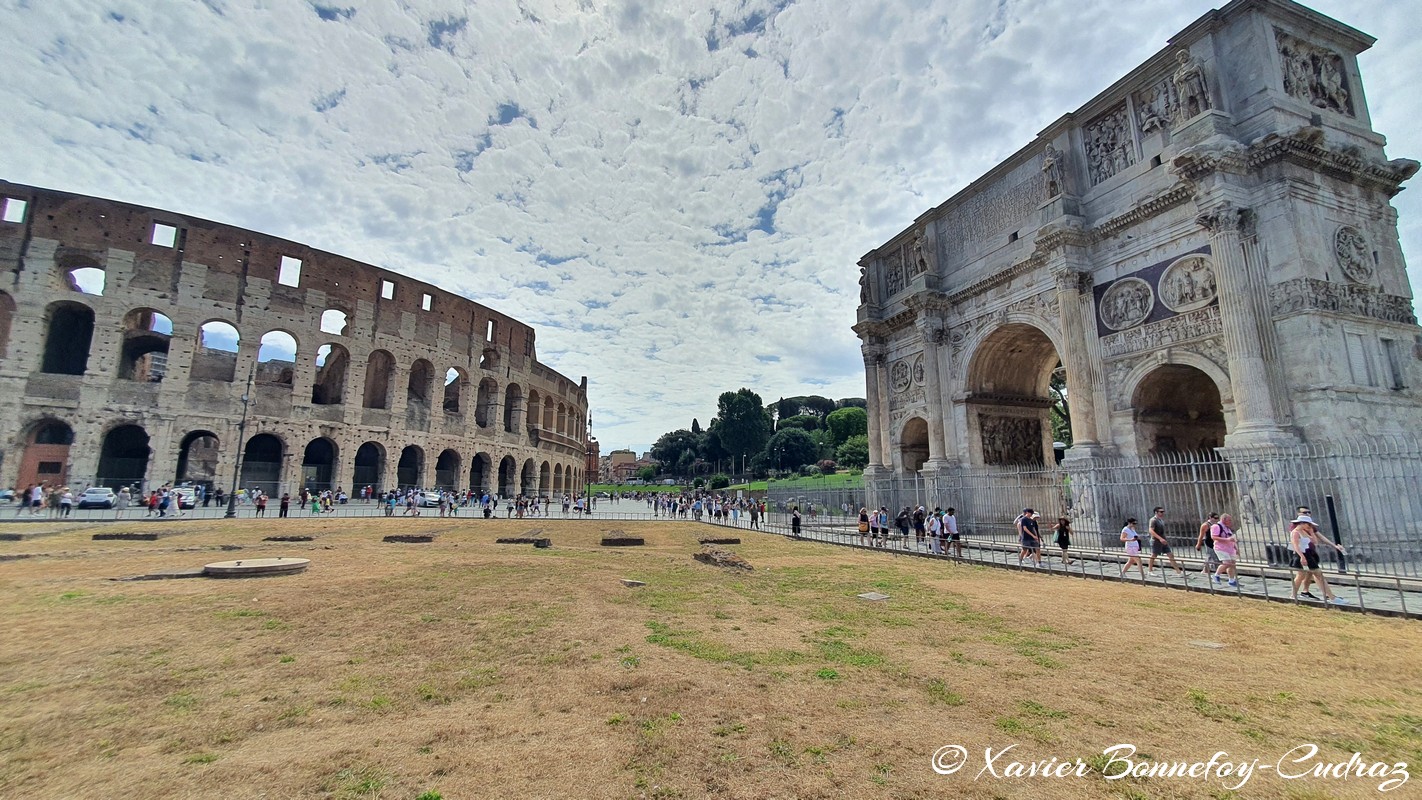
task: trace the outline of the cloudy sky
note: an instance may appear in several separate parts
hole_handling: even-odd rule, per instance
[[[768,400],[790,395],[863,396],[865,386],[854,321],[858,257],[939,203],[1165,45],[1168,37],[1220,2],[1199,0],[959,0],[915,3],[868,0],[488,0],[0,0],[0,178],[168,209],[282,236],[430,281],[535,325],[540,359],[573,379],[588,375],[595,433],[604,446],[646,448],[660,433],[714,416],[716,394],[748,385]],[[1412,0],[1316,0],[1312,6],[1381,39],[1361,60],[1375,127],[1390,138],[1389,156],[1422,157],[1422,99],[1414,85],[1422,65],[1422,4]],[[1422,188],[1396,198],[1414,285],[1422,286]]]

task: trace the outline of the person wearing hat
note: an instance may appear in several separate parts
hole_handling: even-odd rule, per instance
[[[1040,543],[1041,543],[1038,523],[1031,508],[1025,508],[1016,521],[1016,526],[1020,541],[1019,566],[1024,558],[1031,557],[1034,567],[1041,568]]]
[[[1323,601],[1338,605],[1345,605],[1346,601],[1332,593],[1322,572],[1318,555],[1317,544],[1321,542],[1332,548],[1341,556],[1344,552],[1343,547],[1334,543],[1321,535],[1311,516],[1302,513],[1292,521],[1290,534],[1291,546],[1291,560],[1295,573],[1293,581],[1293,599],[1297,600],[1301,589],[1306,596],[1312,596],[1306,591],[1311,583],[1317,583],[1323,594]]]

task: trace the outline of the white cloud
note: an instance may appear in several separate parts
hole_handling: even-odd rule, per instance
[[[813,391],[837,397],[863,395],[862,365],[853,332],[858,257],[961,188],[1132,68],[1214,4],[1200,0],[971,0],[922,6],[887,2],[727,0],[596,3],[588,0],[329,2],[166,4],[113,0],[105,11],[79,0],[48,0],[0,7],[0,47],[7,55],[6,80],[0,83],[0,170],[11,180],[167,208],[283,236],[428,280],[537,326],[539,358],[570,377],[589,376],[596,431],[605,446],[646,447],[661,432],[711,418],[717,393],[749,385],[767,399]],[[1408,84],[1422,64],[1422,48],[1408,3],[1317,0],[1319,10],[1382,38],[1361,60],[1375,128],[1390,136],[1393,156],[1422,155],[1416,94]],[[1397,198],[1405,251],[1422,252],[1422,204],[1405,192]]]

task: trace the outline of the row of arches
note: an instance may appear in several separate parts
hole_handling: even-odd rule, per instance
[[[469,455],[448,447],[432,457],[419,445],[406,445],[393,455],[381,442],[366,441],[355,449],[348,472],[340,470],[341,448],[331,437],[310,439],[300,450],[299,473],[283,476],[288,454],[287,442],[273,433],[256,433],[243,444],[238,488],[260,489],[271,494],[305,488],[316,490],[346,488],[354,494],[367,485],[377,490],[414,488],[456,491],[496,492],[504,496],[577,492],[583,473],[571,465],[527,458],[521,462],[511,454],[498,457],[482,450]],[[150,471],[150,437],[141,425],[121,424],[106,431],[100,444],[95,486],[142,487]],[[19,478],[21,487],[40,482],[65,483],[68,479],[70,449],[74,442],[74,431],[63,421],[48,418],[33,425],[26,437]],[[220,438],[210,430],[193,430],[182,438],[170,479],[166,470],[159,473],[174,483],[225,485],[231,477],[218,475],[222,452]],[[387,458],[394,458],[394,485],[387,485]],[[337,474],[350,476],[338,485]]]
[[[501,425],[506,432],[518,433],[521,424],[581,439],[585,430],[583,418],[576,407],[529,389],[526,400],[522,386],[510,382],[501,392],[497,380],[487,377],[478,384],[474,408],[476,423],[484,429]],[[173,320],[155,309],[141,308],[130,311],[123,319],[118,378],[140,382],[160,382],[167,375]],[[45,312],[45,340],[40,372],[54,374],[85,375],[95,329],[95,314],[89,306],[69,300],[50,303]],[[470,378],[462,368],[450,366],[441,374],[430,360],[418,357],[405,372],[405,407],[415,413],[428,413],[436,409],[447,415],[465,415]],[[236,326],[220,319],[201,324],[189,374],[191,379],[234,382],[241,338]],[[349,350],[338,342],[322,343],[316,350],[310,404],[322,406],[342,406],[352,400],[348,377],[353,365]],[[294,387],[299,345],[294,335],[281,329],[263,333],[256,354],[255,381],[263,386]],[[387,350],[375,349],[368,355],[360,400],[362,408],[389,409],[394,405],[393,391],[398,387],[396,358]],[[7,338],[14,305],[8,295],[0,294],[0,346]],[[480,366],[487,368],[496,357],[488,350]]]
[[[1009,322],[990,331],[973,347],[961,380],[964,400],[951,413],[950,423],[966,438],[964,461],[983,465],[1026,466],[1051,463],[1058,434],[1066,433],[1069,444],[1070,426],[1061,427],[1073,399],[1066,391],[1062,359],[1054,339],[1039,327],[1023,322]],[[1108,396],[1130,397],[1121,407],[1117,439],[1128,433],[1134,438],[1134,450],[1142,456],[1192,451],[1206,452],[1223,445],[1232,406],[1226,371],[1207,359],[1182,351],[1165,360],[1141,364],[1124,374],[1113,373],[1107,380],[1121,385],[1106,387]],[[890,432],[896,469],[918,472],[930,458],[930,425],[924,415],[914,413],[896,424]]]

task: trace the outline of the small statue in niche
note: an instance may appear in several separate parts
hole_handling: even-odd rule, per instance
[[[1063,154],[1049,143],[1043,152],[1041,169],[1046,178],[1048,199],[1064,193],[1064,171],[1062,163]]]
[[[860,296],[860,304],[868,304],[870,300],[869,282],[868,281],[867,270],[864,266],[860,266],[859,282]]]
[[[1178,98],[1177,114],[1180,122],[1189,119],[1211,108],[1203,63],[1186,49],[1182,49],[1177,52],[1177,59],[1180,65],[1173,76]]]
[[[917,275],[930,271],[931,267],[927,251],[924,230],[920,229],[916,232],[912,247],[912,267]]]

